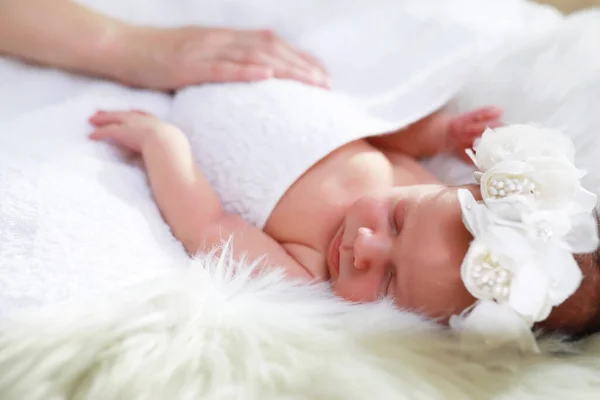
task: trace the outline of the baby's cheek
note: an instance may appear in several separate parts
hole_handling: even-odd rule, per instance
[[[476,301],[467,290],[460,275],[461,265],[472,238],[462,222],[462,214],[455,190],[448,189],[421,203],[419,212],[415,212],[412,222],[413,230],[405,239],[402,250],[403,258],[407,261],[402,267],[407,281],[403,283],[406,291],[410,309],[421,312],[425,316],[445,322],[453,315],[459,314]]]
[[[432,265],[418,269],[413,278],[406,282],[405,287],[409,288],[408,299],[410,309],[417,311],[423,315],[430,318],[439,319],[441,323],[446,323],[451,316],[460,314],[465,309],[473,304],[476,300],[466,289],[460,276],[460,268],[447,262],[443,264]]]

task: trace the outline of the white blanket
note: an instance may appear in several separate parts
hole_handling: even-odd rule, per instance
[[[121,157],[115,149],[88,141],[86,118],[98,108],[142,108],[164,117],[169,117],[171,101],[166,95],[125,88],[115,84],[26,65],[5,59],[0,64],[0,161],[0,313],[129,285],[186,264],[186,256],[162,220],[149,192],[142,169]],[[531,6],[520,1],[490,1],[484,6],[473,0],[459,0],[451,7],[441,0],[419,2],[379,0],[375,2],[347,1],[289,1],[263,0],[252,4],[240,1],[99,1],[88,2],[116,16],[137,22],[167,25],[190,23],[244,27],[270,26],[292,42],[323,58],[331,72],[337,92],[362,106],[374,125],[381,122],[406,124],[431,112],[449,100],[500,38],[517,34],[521,21],[536,21],[531,30],[544,31],[561,19],[553,12],[533,12]],[[343,104],[335,110],[351,126],[356,113]],[[294,102],[282,91],[281,100]],[[237,117],[215,115],[215,119]]]
[[[530,359],[490,353],[475,361],[459,353],[455,342],[443,335],[431,336],[431,326],[413,316],[397,313],[385,304],[353,306],[331,299],[326,288],[298,286],[273,275],[256,281],[244,276],[232,277],[224,264],[199,261],[194,268],[147,286],[47,309],[44,314],[22,315],[22,323],[0,324],[0,397],[8,400],[62,398],[102,399],[227,398],[260,399],[354,399],[377,398],[412,399],[591,399],[599,397],[600,346],[597,338],[584,344],[585,354],[575,358],[545,354]],[[87,142],[85,117],[97,107],[141,107],[168,116],[169,98],[0,60],[0,119],[14,119],[0,126],[0,312],[30,305],[37,306],[63,298],[78,299],[86,294],[122,287],[186,265],[186,256],[158,215],[139,166],[131,164],[111,148]],[[549,9],[519,1],[431,0],[417,2],[397,1],[398,9],[465,27],[490,40],[505,36],[505,43],[483,61],[451,105],[459,110],[491,103],[505,107],[508,122],[536,122],[565,129],[575,140],[582,166],[591,171],[586,181],[588,188],[600,193],[600,176],[597,159],[600,119],[600,58],[597,48],[600,26],[599,10],[564,18]],[[248,25],[278,24],[291,39],[310,21],[308,31],[337,31],[329,15],[314,14],[314,2],[264,0],[252,3],[220,2],[224,8],[209,8],[204,17],[216,24],[249,16]],[[112,12],[138,20],[173,24],[177,19],[173,12],[158,16],[158,3],[144,1],[140,12],[132,12],[143,0],[123,4]],[[354,70],[363,86],[344,86],[356,100],[400,98],[379,86],[377,94],[362,91],[370,79],[376,89],[377,76]],[[429,165],[450,180],[464,179],[455,161],[436,159]],[[385,119],[385,100],[364,108]],[[359,2],[340,11],[349,22]],[[337,83],[342,81],[343,59],[334,74]],[[544,349],[558,345],[555,341],[545,341]],[[299,44],[310,34],[295,36]],[[184,7],[200,3],[189,0]]]

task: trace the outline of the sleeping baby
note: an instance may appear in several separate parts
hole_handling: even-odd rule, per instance
[[[108,140],[142,156],[154,197],[166,222],[190,254],[209,251],[233,236],[234,254],[261,260],[263,267],[282,267],[289,277],[311,281],[330,281],[334,293],[352,302],[371,302],[389,298],[401,309],[413,311],[461,330],[485,331],[499,319],[509,335],[516,336],[522,348],[533,347],[532,327],[578,335],[594,330],[600,320],[600,284],[597,223],[593,213],[596,198],[580,186],[581,171],[573,167],[573,145],[557,132],[526,126],[501,126],[501,109],[488,107],[457,115],[440,110],[401,129],[328,145],[311,154],[298,138],[288,138],[285,131],[271,132],[268,140],[295,143],[287,153],[280,145],[261,142],[261,138],[223,137],[215,126],[180,122],[176,126],[141,111],[99,111],[90,118],[93,140]],[[471,158],[477,167],[476,184],[457,187],[443,185],[418,160],[445,152]],[[259,175],[264,190],[239,191],[236,180],[244,176]],[[254,140],[239,150],[239,165],[219,161],[220,152]],[[267,168],[250,163],[258,152]],[[256,119],[269,120],[269,116],[256,112]],[[467,152],[477,142],[476,152]],[[263,160],[270,152],[273,158]]]

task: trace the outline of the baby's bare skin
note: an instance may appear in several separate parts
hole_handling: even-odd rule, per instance
[[[309,277],[321,280],[332,280],[333,289],[341,296],[354,301],[374,301],[389,293],[386,287],[395,260],[376,247],[381,244],[374,240],[371,254],[364,254],[361,261],[358,252],[358,229],[365,226],[374,231],[373,225],[379,224],[368,215],[359,217],[360,222],[349,235],[347,246],[352,259],[341,265],[331,265],[331,245],[340,229],[353,214],[370,213],[381,205],[363,201],[370,196],[393,197],[394,188],[421,188],[425,185],[435,185],[436,190],[442,189],[437,179],[418,162],[418,158],[430,156],[444,152],[453,152],[460,157],[487,128],[500,125],[501,110],[486,108],[455,117],[447,113],[435,113],[407,128],[384,136],[353,142],[336,150],[306,172],[286,193],[279,202],[267,222],[264,231],[273,238],[296,260],[306,269]],[[423,243],[437,247],[441,253],[449,246],[459,251],[448,250],[440,262],[432,261],[434,252],[427,248],[416,262],[425,267],[437,268],[452,276],[451,280],[460,283],[459,268],[471,238],[464,229],[456,201],[452,210],[453,224],[450,230],[462,239],[453,241],[443,239],[443,243],[432,241]],[[444,318],[457,313],[475,301],[461,285],[452,286],[452,293],[426,311],[430,317]],[[396,298],[397,304],[404,308],[422,308],[432,301],[420,303],[424,296],[415,295],[419,300]],[[456,302],[455,307],[448,307],[448,296]],[[358,274],[344,274],[344,271],[362,271]],[[419,267],[412,261],[408,270]],[[396,292],[408,292],[404,286]],[[358,262],[367,266],[359,269]],[[415,277],[406,277],[411,282]],[[397,259],[396,264],[404,263]]]
[[[487,127],[499,126],[500,110],[493,108],[486,108],[455,117],[443,111],[433,114],[405,129],[382,136],[353,142],[334,151],[305,173],[285,194],[276,206],[265,227],[265,232],[276,240],[296,259],[304,266],[312,277],[329,279],[329,272],[325,265],[326,250],[323,245],[328,245],[341,223],[349,207],[366,194],[384,192],[394,187],[439,183],[437,179],[416,160],[451,150],[461,157],[466,148],[470,148],[475,138],[479,137]]]
[[[156,201],[173,232],[191,254],[211,249],[229,234],[233,235],[237,254],[248,253],[250,257],[268,256],[265,266],[283,267],[289,276],[310,280],[331,280],[334,291],[342,297],[355,301],[374,301],[386,295],[394,298],[399,307],[421,311],[427,316],[443,319],[459,312],[474,301],[460,282],[459,268],[471,238],[462,225],[455,189],[436,184],[436,179],[421,166],[416,159],[447,151],[462,154],[485,129],[500,125],[501,111],[492,107],[457,116],[442,112],[435,113],[403,130],[369,139],[355,141],[334,151],[311,168],[289,188],[272,213],[262,232],[237,216],[224,212],[218,198],[194,163],[187,139],[179,130],[141,112],[99,112],[89,119],[96,129],[91,138],[96,140],[109,139],[143,156]]]

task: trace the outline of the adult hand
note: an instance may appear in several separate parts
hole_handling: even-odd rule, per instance
[[[292,79],[312,85],[329,88],[329,79],[325,69],[316,58],[290,45],[269,30],[239,30],[219,28],[188,27],[176,28],[163,28],[133,27],[129,37],[133,40],[115,41],[114,46],[122,46],[123,53],[133,54],[132,61],[124,72],[122,79],[125,83],[133,86],[163,90],[178,89],[189,85],[213,82],[256,81],[273,77],[285,79]]]

